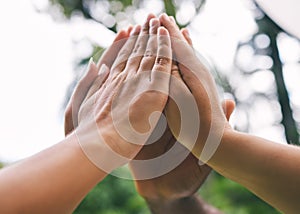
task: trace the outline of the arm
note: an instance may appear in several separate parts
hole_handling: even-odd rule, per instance
[[[65,130],[68,137],[57,144],[37,154],[11,166],[5,168],[0,171],[0,211],[4,213],[71,213],[87,193],[100,181],[108,174],[99,169],[93,164],[89,160],[84,153],[81,148],[76,135],[73,131],[74,125],[78,126],[78,114],[79,108],[90,88],[94,86],[93,82],[97,77],[104,80],[105,72],[98,76],[98,69],[94,63],[90,61],[85,75],[79,82],[66,109],[65,126]],[[109,58],[116,57],[118,49],[113,45],[104,55],[100,61],[108,62]],[[122,39],[126,39],[128,33],[121,31],[116,37],[115,42]]]
[[[300,208],[299,202],[300,194],[300,147],[275,143],[261,138],[233,131],[234,130],[229,130],[224,133],[222,141],[217,151],[213,157],[209,162],[210,166],[223,175],[243,185],[267,202],[285,213],[297,213]]]
[[[98,67],[91,60],[85,75],[79,82],[66,109],[65,126],[66,135],[70,135],[60,143],[49,148],[12,166],[7,167],[0,171],[0,207],[1,213],[71,213],[91,188],[104,178],[107,173],[99,169],[91,163],[82,150],[79,144],[77,136],[73,131],[78,124],[78,114],[79,108],[90,88],[94,86],[93,82],[96,78],[104,80],[105,72],[98,76]],[[121,30],[116,37],[114,43],[103,56],[100,61],[102,63],[112,64],[111,58],[115,58],[118,53],[118,46],[124,44],[129,33]]]
[[[0,171],[0,191],[1,195],[0,202],[0,207],[1,213],[71,213],[82,199],[89,191],[93,187],[106,176],[106,173],[100,170],[89,161],[83,153],[78,143],[75,135],[72,134],[60,143],[14,165],[7,167]]]
[[[202,119],[201,124],[203,129],[199,131],[199,135],[195,144],[195,147],[191,149],[194,155],[220,173],[229,178],[240,183],[269,203],[281,211],[288,213],[297,213],[300,208],[299,202],[300,194],[300,166],[300,149],[294,146],[278,144],[271,142],[267,140],[233,131],[225,121],[220,112],[220,107],[216,90],[215,84],[210,74],[197,58],[193,52],[184,41],[177,26],[166,15],[162,15],[160,19],[162,23],[169,31],[171,36],[178,40],[172,42],[173,48],[177,58],[182,63],[180,69],[184,82],[189,88],[197,103],[200,118]],[[208,140],[209,134],[220,137],[220,141],[216,144]],[[191,142],[187,142],[181,141],[188,147]],[[209,130],[214,124],[217,130]],[[211,149],[204,151],[206,147]],[[205,154],[208,151],[209,155]]]
[[[127,70],[112,69],[105,81],[103,76],[105,72],[98,75],[91,86],[78,112],[78,127],[62,142],[19,163],[2,170],[0,174],[0,208],[2,213],[70,213],[93,186],[105,177],[107,173],[124,164],[123,160],[128,161],[137,154],[143,144],[138,145],[130,139],[135,139],[135,133],[129,133],[129,139],[122,138],[113,123],[125,125],[127,117],[126,112],[130,109],[131,122],[132,126],[144,129],[148,126],[148,116],[155,112],[162,112],[166,104],[169,81],[171,61],[170,39],[167,30],[162,27],[159,31],[158,43],[159,47],[156,62],[151,71],[140,74],[130,74],[131,69]],[[134,37],[138,34],[140,28],[136,27],[131,38],[124,46],[135,45]],[[144,100],[148,101],[149,105],[141,111],[139,107]],[[151,125],[156,125],[158,119],[152,118]],[[115,153],[117,158],[113,159],[107,153]],[[143,143],[149,136],[145,136],[139,143]],[[114,63],[118,63],[121,59],[122,53]],[[133,53],[131,49],[127,49],[129,56]],[[105,172],[101,168],[102,164],[106,165]],[[112,114],[119,115],[113,121]],[[167,93],[158,93],[157,90],[163,90]],[[129,105],[134,98],[134,103]],[[129,84],[130,80],[134,84]],[[128,104],[128,108],[123,107]]]

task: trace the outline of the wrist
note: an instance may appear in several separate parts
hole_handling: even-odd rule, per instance
[[[226,127],[222,136],[221,141],[216,151],[212,157],[207,163],[207,164],[215,170],[223,175],[224,168],[223,166],[225,162],[231,158],[234,153],[232,149],[237,148],[236,142],[240,142],[238,140],[234,140],[239,138],[238,134],[241,134],[237,131],[236,131],[230,127]]]
[[[225,118],[220,120],[211,122],[210,126],[206,125],[200,125],[199,136],[196,143],[192,151],[193,155],[199,160],[199,164],[209,163],[210,161],[215,155],[221,145],[223,141],[223,138],[226,138],[228,134],[232,132],[233,130],[226,119]]]
[[[94,164],[91,161],[86,155],[82,149],[82,148],[79,142],[78,137],[76,134],[76,132],[72,132],[60,143],[65,144],[65,147],[69,147],[68,148],[71,157],[72,155],[74,158],[73,162],[78,162],[78,169],[84,168],[92,174],[95,175],[99,174],[99,176],[102,180],[108,173],[102,170]]]

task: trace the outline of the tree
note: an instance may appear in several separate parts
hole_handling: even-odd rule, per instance
[[[241,81],[236,84],[233,83],[231,76],[221,75],[219,82],[223,87],[225,91],[231,93],[234,97],[237,103],[237,108],[248,114],[248,110],[256,100],[263,99],[273,102],[280,107],[282,115],[281,123],[285,129],[286,137],[288,142],[297,143],[299,136],[293,116],[293,110],[290,104],[289,97],[282,74],[282,64],[279,57],[278,46],[276,42],[277,37],[283,30],[278,27],[270,18],[263,14],[261,10],[255,9],[260,11],[260,16],[255,18],[259,30],[246,42],[242,43],[237,47],[236,58],[236,72],[245,78],[253,75],[263,69],[267,69],[271,71],[274,76],[276,89],[274,91],[260,92],[255,92],[251,94],[249,99],[239,99],[238,92]],[[81,16],[85,19],[92,20],[104,26],[109,30],[115,32],[122,27],[124,23],[133,23],[134,21],[132,14],[137,11],[144,11],[153,4],[156,5],[155,12],[158,13],[164,12],[175,17],[177,24],[181,27],[188,26],[200,12],[205,2],[204,0],[194,0],[188,1],[178,0],[157,0],[153,1],[139,0],[127,0],[123,1],[113,0],[50,0],[52,7],[57,9],[68,19],[75,15]],[[104,182],[95,187],[79,206],[75,213],[148,213],[145,209],[145,203],[133,190],[134,188],[132,182],[120,180],[113,177],[109,176]],[[254,212],[265,213],[276,213],[276,211],[239,185],[227,180],[214,173],[201,191],[204,198],[221,209],[231,213],[250,213]],[[238,60],[241,50],[246,47],[251,47],[256,55],[269,57],[272,61],[272,66],[267,68],[259,67],[253,68],[246,67]],[[190,16],[186,19],[180,19],[181,8],[188,4],[185,2],[190,2],[193,9]],[[255,42],[259,36],[266,36],[271,42],[262,48],[257,46]],[[94,46],[93,56],[104,48]],[[86,64],[89,58],[85,58],[78,63],[79,65]],[[239,129],[247,130],[247,127],[237,125]],[[73,82],[67,95],[69,96],[74,83]],[[50,7],[49,12],[54,11]]]
[[[254,96],[274,101],[279,103],[281,113],[282,117],[281,122],[284,128],[286,140],[288,143],[295,144],[299,144],[299,135],[296,122],[293,116],[293,110],[291,106],[289,94],[284,80],[283,71],[283,64],[280,58],[280,54],[277,41],[280,34],[285,33],[280,27],[258,8],[254,9],[260,14],[255,18],[258,28],[258,31],[247,41],[239,45],[237,49],[237,59],[238,57],[239,51],[248,46],[254,50],[253,58],[259,56],[261,57],[270,57],[272,65],[270,68],[266,67],[262,67],[259,64],[250,69],[244,66],[237,60],[236,64],[240,72],[244,75],[252,75],[267,69],[271,71],[274,77],[276,90],[263,93],[254,94]],[[260,38],[264,37],[264,39],[267,44],[266,45],[262,44],[261,46],[255,41]],[[253,101],[252,99],[251,102],[242,104],[246,104],[250,109]],[[230,91],[234,93],[234,90]]]

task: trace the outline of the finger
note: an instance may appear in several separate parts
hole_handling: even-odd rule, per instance
[[[172,21],[175,25],[176,23],[176,22],[173,16],[169,16],[170,21]]]
[[[131,25],[130,25],[127,30],[127,35],[131,35],[130,34],[134,27]]]
[[[133,49],[137,39],[137,37],[141,29],[141,27],[140,25],[136,25],[132,31],[131,30],[130,36],[119,52],[114,62],[113,61],[110,77],[112,77],[112,78],[117,75],[124,70],[125,67],[128,59]]]
[[[140,65],[141,60],[144,54],[147,44],[149,36],[149,23],[152,18],[155,18],[155,15],[151,14],[149,14],[146,20],[143,25],[136,42],[132,52],[131,53],[127,62],[125,70],[126,70],[127,74],[127,78],[129,78],[137,73],[137,71]]]
[[[166,14],[162,14],[159,18],[162,25],[168,30],[171,37],[172,47],[175,53],[176,57],[176,58],[180,63],[181,64],[189,64],[190,60],[194,57],[194,52],[193,50],[189,45],[183,34],[180,31],[178,27]]]
[[[97,68],[94,62],[93,63],[93,58],[91,58],[88,65],[87,70],[86,68],[86,73],[78,83],[74,90],[74,91],[66,108],[65,117],[65,135],[69,134],[78,124],[78,115],[79,109],[90,87],[97,76]]]
[[[158,30],[158,35],[157,39],[158,41],[158,45],[157,54],[154,66],[152,70],[154,72],[161,72],[170,73],[171,71],[172,57],[171,42],[169,34],[167,30],[163,27],[159,27]]]
[[[181,32],[187,42],[190,46],[193,46],[193,44],[189,34],[189,32],[186,28],[182,28],[184,29],[181,29]]]
[[[85,98],[85,102],[99,90],[105,81],[109,73],[109,68],[104,64],[103,63],[100,69],[99,73],[97,77],[94,81],[89,90]]]
[[[125,43],[127,39],[129,34],[128,32],[131,28],[132,30],[132,26],[125,30],[121,30],[121,31],[117,33],[116,37],[114,40],[112,45],[107,49],[99,60],[97,64],[97,65],[98,71],[103,63],[104,64],[110,68],[112,65],[119,52],[121,48]]]
[[[165,14],[163,14],[159,16],[159,19],[162,25],[168,30],[171,37],[175,39],[182,40],[184,40],[184,36],[180,33],[180,31],[173,18],[171,18]]]
[[[233,112],[235,108],[235,102],[232,100],[224,100],[222,103],[222,107],[223,111],[226,116],[227,120],[229,121],[230,117]]]
[[[182,80],[181,76],[180,75],[179,68],[177,62],[174,60],[172,60],[171,71],[171,75],[175,77],[180,80]]]
[[[147,71],[151,71],[152,68],[155,62],[157,50],[157,32],[158,28],[160,25],[159,19],[158,18],[154,18],[150,20],[150,30],[149,28],[150,37],[148,41],[146,49],[143,57],[138,70],[138,74],[140,72]]]

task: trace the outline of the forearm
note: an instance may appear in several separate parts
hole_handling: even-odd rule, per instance
[[[164,213],[181,214],[185,213],[194,214],[219,214],[223,213],[205,202],[200,197],[196,195],[192,195],[192,196],[179,199],[169,200],[152,200],[146,199],[146,201],[150,209],[153,214],[166,214]]]
[[[81,150],[80,146],[76,141],[76,136],[71,135],[62,142],[51,147],[25,160],[2,170],[0,174],[0,208],[1,212],[8,213],[71,213],[78,204],[88,192],[93,187],[107,175],[94,166],[86,157]]]
[[[300,149],[294,146],[275,143],[261,138],[232,131],[230,131],[225,133],[222,141],[218,149],[208,164],[221,174],[243,185],[263,199],[278,209],[287,213],[294,213],[299,211],[300,207],[298,202],[300,197]]]

